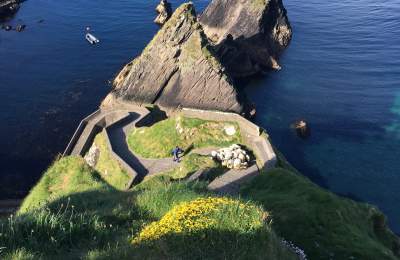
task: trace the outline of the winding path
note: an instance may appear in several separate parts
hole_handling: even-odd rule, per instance
[[[105,129],[107,137],[109,149],[112,155],[132,177],[126,188],[129,189],[134,183],[138,183],[145,177],[172,170],[179,165],[170,158],[158,159],[153,159],[143,158],[132,152],[129,148],[127,142],[127,136],[131,130],[137,126],[146,124],[147,120],[151,118],[150,113],[146,108],[124,103],[117,103],[115,106],[107,109],[100,109],[82,120],[66,149],[63,155],[79,155],[84,156],[91,145],[95,136],[101,129]],[[246,182],[258,174],[262,170],[269,170],[275,166],[277,159],[272,147],[266,135],[262,135],[259,127],[237,114],[212,111],[189,109],[184,108],[179,112],[184,116],[194,118],[198,118],[206,120],[228,122],[236,122],[240,125],[240,130],[246,146],[253,150],[257,157],[257,166],[256,164],[245,170],[238,171],[234,170],[230,170],[210,183],[208,189],[220,193],[228,193],[232,194],[238,191],[242,183]],[[204,155],[209,155],[211,151],[217,149],[214,147],[205,147],[207,148],[196,149],[190,152]]]
[[[136,124],[141,118],[139,117],[132,117],[130,116],[126,118],[108,128],[108,131],[110,142],[115,153],[131,167],[137,172],[139,178],[142,179],[146,176],[152,175],[157,173],[164,172],[171,170],[179,165],[171,159],[173,158],[155,159],[151,159],[143,158],[139,156],[130,150],[127,143],[127,135],[132,131]]]

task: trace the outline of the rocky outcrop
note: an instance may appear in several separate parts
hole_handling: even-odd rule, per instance
[[[159,25],[164,25],[166,22],[170,17],[172,13],[172,9],[171,4],[166,1],[168,0],[161,0],[161,2],[157,5],[156,10],[156,11],[158,14],[159,15],[155,18],[154,22]]]
[[[5,18],[8,16],[13,14],[17,12],[20,6],[20,4],[19,6],[20,0],[0,0],[0,20]]]
[[[222,148],[217,151],[213,151],[212,150],[211,155],[213,159],[220,162],[222,166],[223,166],[229,169],[237,169],[235,170],[243,169],[247,169],[249,165],[250,161],[250,157],[245,150],[242,149],[239,145],[235,144],[234,144],[229,147],[225,148]]]
[[[226,111],[242,113],[244,109],[240,97],[229,76],[224,72],[224,68],[215,56],[201,27],[197,20],[194,6],[190,3],[180,6],[168,21],[160,30],[144,50],[141,55],[125,66],[113,82],[114,88],[107,98],[103,102],[104,107],[118,99],[141,104],[155,104],[169,108],[184,107],[201,109]]]
[[[200,21],[207,36],[214,45],[218,55],[225,66],[234,77],[246,77],[263,71],[269,69],[281,69],[277,61],[280,54],[288,45],[292,36],[292,32],[282,0],[213,0],[200,17]]]

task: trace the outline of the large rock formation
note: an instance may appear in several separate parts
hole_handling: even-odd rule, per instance
[[[280,69],[277,59],[279,55],[288,45],[291,38],[292,32],[282,0],[213,0],[209,5],[201,16],[200,21],[206,34],[215,47],[222,62],[234,77],[244,77],[249,76],[267,69]]]
[[[194,6],[190,3],[180,6],[144,50],[141,55],[125,66],[114,81],[114,89],[103,102],[104,107],[118,99],[143,104],[151,103],[173,108],[181,106],[192,108],[228,111],[242,113],[244,108],[229,76],[225,74],[224,68],[215,56],[201,27],[197,20]]]

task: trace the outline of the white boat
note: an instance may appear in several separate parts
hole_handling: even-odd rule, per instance
[[[99,39],[98,39],[93,35],[89,33],[88,32],[85,36],[85,37],[90,44],[94,44],[99,43]]]

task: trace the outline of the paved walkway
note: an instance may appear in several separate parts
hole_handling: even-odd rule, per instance
[[[99,129],[105,128],[111,145],[110,149],[115,159],[119,161],[124,169],[132,175],[132,180],[128,185],[129,188],[132,182],[139,183],[144,177],[164,172],[170,171],[179,166],[172,158],[156,159],[151,159],[143,158],[135,154],[129,149],[126,138],[130,131],[133,130],[138,122],[145,125],[151,121],[151,116],[146,108],[119,102],[115,107],[103,108],[97,111],[83,120],[74,135],[64,154],[65,155],[78,154],[82,155],[89,149],[92,140]],[[185,115],[183,116],[201,118],[206,120],[227,121],[238,121],[246,146],[253,150],[258,160],[258,162],[262,170],[267,170],[275,165],[276,161],[276,156],[266,137],[259,134],[260,130],[257,126],[235,114],[207,111],[202,111],[186,109],[181,112]],[[221,193],[234,193],[238,191],[239,185],[253,177],[260,172],[256,164],[247,169],[238,171],[231,170],[216,179],[209,184],[209,189]],[[211,151],[219,149],[215,147],[207,147],[205,148],[195,149],[189,152],[203,155],[210,155]]]
[[[256,164],[255,164],[250,167],[246,169],[242,170],[231,170],[213,180],[208,186],[208,189],[217,193],[222,194],[227,194],[234,195],[238,193],[242,184],[250,180],[259,174],[259,170]]]
[[[164,172],[172,170],[180,164],[173,161],[172,158],[156,159],[151,159],[143,158],[132,152],[129,148],[127,142],[127,135],[132,131],[136,124],[141,118],[132,117],[128,117],[114,125],[109,128],[108,131],[111,144],[115,153],[137,172],[140,179],[142,179],[146,176],[152,175],[157,173]]]

